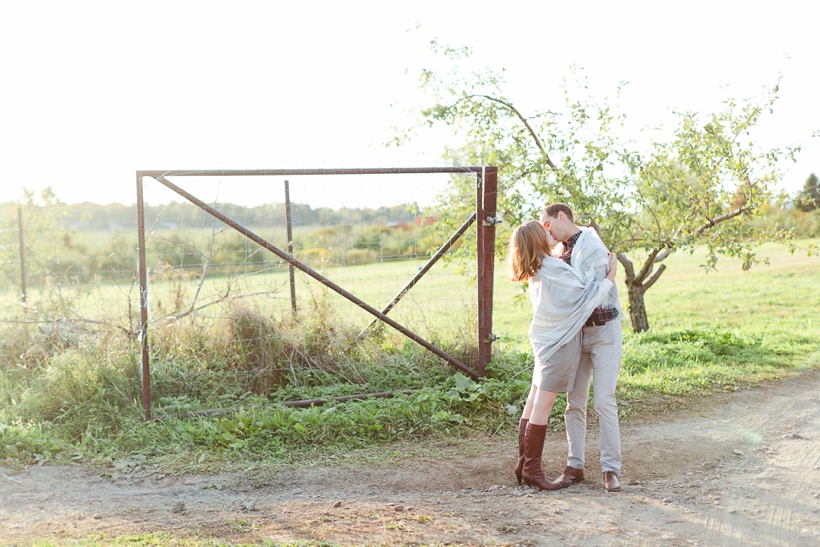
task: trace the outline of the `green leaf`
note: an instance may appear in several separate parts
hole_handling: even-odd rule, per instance
[[[457,389],[462,392],[468,388],[474,386],[476,383],[470,378],[460,372],[456,372],[453,376],[456,384]]]

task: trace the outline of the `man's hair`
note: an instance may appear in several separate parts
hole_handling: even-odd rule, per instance
[[[511,268],[511,281],[523,281],[535,275],[541,267],[545,257],[550,255],[551,250],[544,227],[535,220],[530,220],[516,228],[512,233],[509,244],[508,262]]]
[[[556,219],[559,212],[564,212],[570,221],[574,221],[573,213],[569,206],[563,203],[556,203],[549,205],[541,212],[540,217],[543,222],[543,216],[548,216]]]

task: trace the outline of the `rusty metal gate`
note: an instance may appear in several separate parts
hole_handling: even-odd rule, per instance
[[[474,379],[483,377],[486,365],[490,362],[492,343],[495,339],[492,330],[494,258],[497,192],[497,167],[489,166],[468,167],[393,168],[303,169],[219,170],[145,170],[136,172],[137,195],[138,249],[138,264],[140,288],[140,328],[143,406],[146,420],[152,419],[151,383],[149,346],[148,295],[146,255],[145,211],[143,193],[143,177],[149,177],[155,180],[289,264],[291,271],[291,291],[293,291],[293,269],[298,269],[373,315],[374,319],[364,330],[380,320]],[[282,250],[172,182],[167,177],[289,176],[334,175],[394,175],[399,174],[473,174],[476,178],[476,209],[383,310],[376,309],[292,256],[292,249]],[[478,360],[474,370],[386,315],[390,310],[475,222],[476,225],[478,309],[477,326]],[[289,203],[286,184],[286,202]]]

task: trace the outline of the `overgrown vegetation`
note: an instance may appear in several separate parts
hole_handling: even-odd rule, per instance
[[[0,457],[21,464],[79,461],[97,463],[154,461],[171,469],[240,465],[244,462],[295,462],[374,445],[512,431],[528,391],[531,357],[523,343],[529,311],[511,307],[509,295],[516,289],[499,274],[496,315],[503,341],[483,381],[476,383],[394,332],[378,331],[364,338],[319,296],[295,325],[288,314],[280,318],[247,301],[227,302],[224,313],[208,318],[186,318],[152,337],[154,415],[163,418],[146,424],[142,418],[138,341],[114,327],[65,324],[60,329],[25,323],[0,323]],[[739,264],[727,264],[729,271],[703,279],[697,264],[702,257],[674,256],[676,281],[655,296],[657,330],[627,335],[619,391],[624,417],[648,394],[678,396],[733,389],[762,380],[780,378],[801,367],[816,366],[819,349],[816,309],[820,302],[815,282],[820,271],[818,258],[796,257],[772,246],[772,267],[743,273]],[[431,340],[467,362],[475,354],[472,325],[466,323]],[[284,407],[280,402],[395,390],[396,396],[305,408]],[[560,429],[563,397],[556,404],[551,424]],[[218,408],[231,410],[213,415],[185,415],[192,412]]]

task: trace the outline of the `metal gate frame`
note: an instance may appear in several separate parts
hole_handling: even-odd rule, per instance
[[[391,168],[301,169],[219,170],[142,170],[136,172],[138,239],[138,264],[140,287],[140,328],[143,405],[146,420],[151,420],[150,360],[148,338],[148,298],[143,187],[143,177],[152,178],[277,256],[338,293],[449,363],[475,380],[484,376],[486,366],[491,360],[492,343],[496,338],[492,333],[493,285],[497,191],[497,167],[493,166],[465,167]],[[477,179],[476,211],[383,310],[379,311],[280,249],[170,181],[165,177],[289,176],[433,174],[457,174],[474,173]],[[477,223],[478,349],[477,372],[385,315],[410,289],[470,226],[476,219]]]

